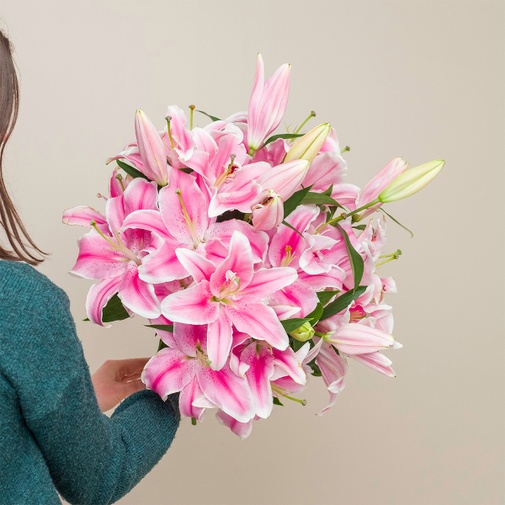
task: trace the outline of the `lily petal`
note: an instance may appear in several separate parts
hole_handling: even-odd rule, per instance
[[[330,340],[333,345],[340,351],[348,355],[361,354],[365,354],[378,351],[393,346],[395,340],[391,335],[379,329],[370,327],[363,324],[355,323],[349,323],[341,326],[331,335]]]
[[[240,300],[234,301],[233,306],[224,306],[224,309],[235,327],[240,331],[246,333],[259,340],[264,340],[277,349],[283,350],[287,348],[289,341],[288,337],[276,315],[273,309],[263,303],[259,302],[253,297],[244,296]]]
[[[255,407],[253,398],[246,379],[235,375],[229,368],[225,367],[220,370],[216,371],[211,368],[205,368],[199,369],[197,375],[199,384],[201,389],[207,398],[229,415],[240,422],[247,422],[253,418]]]
[[[193,278],[197,283],[203,280],[209,280],[211,276],[216,269],[216,265],[212,262],[200,254],[189,249],[179,248],[175,252],[179,261],[184,268]]]
[[[211,363],[210,365],[212,369],[217,370],[222,369],[228,359],[230,353],[232,342],[232,325],[225,312],[221,310],[218,317],[215,321],[208,324],[207,341],[207,354]]]
[[[254,296],[261,299],[271,295],[277,291],[290,285],[297,280],[298,275],[295,269],[288,267],[273,267],[275,268],[261,269],[255,272],[251,281],[247,286],[244,291],[248,296]]]
[[[161,312],[158,299],[155,293],[153,285],[140,280],[137,268],[133,264],[128,270],[119,291],[119,296],[124,305],[137,314],[148,319],[160,316]]]
[[[237,421],[234,417],[230,416],[221,410],[217,410],[216,417],[220,423],[227,427],[236,435],[243,439],[248,438],[252,431],[252,424],[253,420],[243,423]]]
[[[366,354],[348,355],[350,357],[374,370],[383,374],[390,377],[395,377],[396,375],[394,371],[390,365],[392,364],[391,360],[378,351],[373,353]]]
[[[104,224],[108,233],[107,223],[104,215],[92,208],[87,206],[78,206],[64,211],[62,218],[64,224],[91,227],[91,222],[95,222],[101,231]]]
[[[76,263],[71,271],[74,274],[89,279],[105,279],[118,276],[123,274],[127,267],[127,259],[124,254],[113,248],[113,246],[97,233],[91,232],[82,237],[79,241],[79,254]]]
[[[217,304],[209,301],[212,296],[209,286],[209,282],[204,280],[198,284],[191,286],[188,288],[172,294],[166,297],[161,304],[161,309],[164,316],[173,321],[191,324],[206,324],[215,321],[219,316],[219,310]]]
[[[141,377],[146,386],[157,393],[164,399],[170,394],[181,391],[195,376],[197,364],[197,360],[188,357],[176,349],[164,348],[151,358],[145,367]]]
[[[198,381],[195,376],[189,383],[182,388],[179,398],[179,407],[181,416],[189,417],[201,421],[206,408],[194,406],[203,395],[198,383]]]
[[[86,301],[86,311],[89,319],[96,324],[107,327],[111,324],[104,325],[102,321],[102,315],[103,309],[111,298],[117,293],[119,287],[123,279],[121,275],[120,277],[114,277],[109,279],[105,279],[91,287],[88,293]]]

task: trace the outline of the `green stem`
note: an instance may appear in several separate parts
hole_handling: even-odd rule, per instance
[[[358,208],[353,211],[347,213],[343,213],[336,217],[331,219],[324,223],[323,223],[316,228],[316,233],[319,233],[322,229],[328,225],[334,224],[344,220],[350,217],[381,202],[377,197],[376,199]]]
[[[307,118],[303,121],[301,125],[293,132],[295,134],[299,133],[303,127],[312,117],[316,117],[316,115],[315,111],[311,111]]]

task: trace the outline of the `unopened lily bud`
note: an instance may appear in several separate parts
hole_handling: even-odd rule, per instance
[[[144,112],[139,109],[135,115],[135,133],[139,150],[143,165],[140,171],[150,179],[155,181],[158,185],[163,186],[167,184],[169,175],[169,169],[164,146],[159,133]]]
[[[311,339],[315,335],[315,331],[311,325],[307,320],[305,323],[295,330],[288,332],[292,337],[301,342],[306,342]]]
[[[319,152],[330,132],[331,128],[330,123],[324,123],[314,128],[304,135],[295,141],[286,155],[284,162],[287,162],[295,160],[302,159],[309,161],[311,163]]]
[[[440,172],[446,162],[442,160],[435,160],[420,165],[416,167],[406,170],[391,182],[378,196],[378,200],[383,203],[387,203],[403,199],[412,195],[420,190],[428,184]]]

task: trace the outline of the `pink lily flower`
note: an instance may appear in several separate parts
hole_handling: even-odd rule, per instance
[[[208,210],[208,215],[212,217],[218,216],[228,210],[238,210],[245,213],[251,212],[251,207],[261,190],[261,186],[256,182],[259,177],[272,167],[265,162],[250,163],[243,144],[243,133],[232,124],[228,124],[225,130],[218,130],[194,128],[192,132],[196,147],[186,161],[188,167],[192,169],[203,177],[211,194],[211,199]]]
[[[318,302],[316,291],[329,287],[341,289],[346,273],[338,264],[341,256],[347,257],[346,252],[339,255],[327,254],[326,249],[331,248],[338,242],[332,238],[311,234],[320,214],[319,208],[313,205],[300,205],[287,217],[286,221],[290,226],[280,226],[271,241],[269,249],[269,260],[272,266],[289,266],[296,269],[299,276],[297,282],[276,293],[274,297],[275,302],[281,305],[291,305],[302,309],[295,317],[303,317],[314,309]]]
[[[246,423],[254,417],[254,401],[246,379],[233,373],[227,365],[218,370],[211,369],[206,347],[206,330],[205,326],[176,323],[174,325],[174,337],[177,347],[167,347],[158,352],[145,366],[142,376],[142,380],[148,388],[154,391],[164,398],[173,393],[181,392],[179,403],[182,415],[200,419],[204,408],[217,407],[239,422]]]
[[[263,341],[258,341],[248,338],[245,342],[234,347],[230,359],[230,368],[238,375],[245,376],[252,392],[256,407],[255,413],[257,417],[265,419],[270,416],[273,406],[273,394],[271,381],[288,376],[296,383],[302,385],[306,385],[306,375],[293,350],[289,347],[284,350],[273,349],[269,344]]]
[[[265,340],[274,347],[283,350],[288,346],[288,338],[274,311],[262,300],[272,293],[294,282],[298,276],[293,268],[275,268],[255,270],[251,246],[246,236],[236,230],[231,237],[228,256],[219,264],[215,264],[196,252],[186,249],[177,249],[176,254],[196,283],[187,289],[168,296],[162,303],[162,314],[173,321],[197,325],[208,324],[207,349],[212,368],[218,370],[224,366],[230,353],[232,341],[232,326],[258,340]]]
[[[311,371],[307,364],[315,358],[319,349],[314,346],[311,350],[308,341],[299,350],[295,352],[290,348],[283,351],[274,350],[274,373],[271,379],[272,390],[277,398],[282,399],[284,397],[293,400],[293,395],[301,392],[304,388],[307,382],[308,375]],[[302,404],[303,400],[296,400]]]
[[[156,204],[156,188],[153,184],[139,178],[129,184],[123,195],[109,199],[106,204],[107,230],[102,222],[100,227],[92,223],[96,227],[79,240],[79,256],[71,272],[85,278],[99,280],[89,290],[86,304],[88,317],[97,324],[102,325],[102,310],[116,292],[126,308],[146,318],[154,318],[160,315],[159,302],[152,285],[139,279],[138,269],[144,257],[160,246],[160,239],[149,232],[141,230],[123,229],[124,218],[127,213],[138,208],[154,208]],[[75,213],[69,220],[80,220]]]
[[[215,258],[224,258],[228,253],[227,247],[234,231],[239,231],[246,235],[251,245],[255,264],[262,261],[268,238],[264,233],[255,231],[248,223],[236,219],[219,222],[214,218],[209,218],[207,212],[209,197],[205,187],[198,183],[201,178],[174,169],[169,184],[159,191],[159,210],[139,210],[128,215],[123,223],[125,227],[139,229],[153,232],[164,239],[161,247],[146,257],[139,268],[139,275],[144,281],[154,283],[166,282],[187,277],[188,272],[179,260],[176,253],[177,248],[186,248],[197,251],[210,259]]]
[[[259,149],[264,141],[278,126],[284,114],[287,104],[289,91],[290,75],[290,65],[286,64],[278,68],[274,75],[264,82],[264,64],[261,55],[258,53],[255,79],[248,109],[248,121],[247,140],[250,154]]]

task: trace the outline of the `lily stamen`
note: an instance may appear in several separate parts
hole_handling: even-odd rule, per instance
[[[196,106],[192,104],[193,105],[189,105],[190,112],[189,125],[191,131],[193,129],[194,111],[196,107]]]
[[[316,112],[312,110],[308,116],[307,117],[293,133],[296,134],[298,134],[305,125],[311,118],[316,117]]]
[[[398,248],[396,251],[390,254],[384,255],[379,256],[379,258],[383,260],[375,264],[376,267],[379,267],[391,261],[397,260],[402,255],[402,251]]]
[[[168,116],[165,117],[167,124],[167,131],[171,146],[173,148],[175,147],[175,143],[171,133],[171,123],[172,117],[168,115]]]
[[[228,177],[233,175],[237,169],[238,168],[234,163],[236,156],[235,154],[230,154],[230,162],[227,167],[224,171],[216,180],[214,184],[215,187],[220,187]]]
[[[193,242],[195,250],[202,241],[200,239],[196,230],[195,225],[189,214],[189,213],[182,197],[182,193],[180,187],[175,191],[178,197],[181,208],[182,213],[187,225],[190,234]]]
[[[114,242],[111,238],[107,236],[99,229],[95,220],[90,221],[90,226],[94,228],[97,233],[109,244],[111,245],[113,249],[123,253],[127,259],[132,261],[139,265],[142,263],[140,261],[134,253],[123,244],[119,236],[119,233],[114,234],[117,241],[118,242]]]
[[[294,259],[296,255],[292,253],[292,247],[288,244],[285,248],[285,255],[281,262],[281,267],[285,267],[289,266]]]
[[[308,402],[304,399],[299,399],[288,395],[279,387],[273,384],[271,386],[273,392],[278,395],[282,396],[282,397],[295,402],[299,403],[304,406],[306,406]]]

